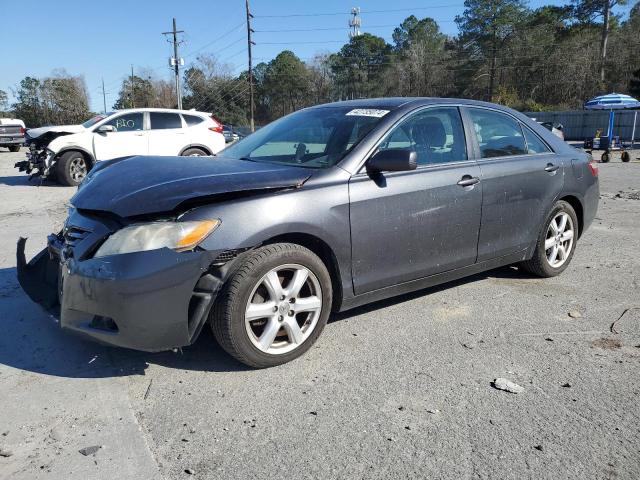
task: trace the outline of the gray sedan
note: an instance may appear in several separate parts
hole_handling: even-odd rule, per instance
[[[290,361],[308,350],[320,335],[331,313],[511,264],[540,277],[556,276],[569,266],[580,237],[595,217],[599,197],[597,169],[588,154],[575,149],[523,114],[489,103],[450,99],[383,98],[334,103],[301,110],[276,121],[224,150],[220,157],[127,157],[97,164],[75,194],[64,231],[49,236],[47,248],[27,264],[24,254],[25,239],[18,241],[18,278],[29,296],[59,318],[61,327],[108,344],[148,351],[164,350],[193,344],[204,325],[210,325],[219,344],[238,360],[253,367],[267,367]]]

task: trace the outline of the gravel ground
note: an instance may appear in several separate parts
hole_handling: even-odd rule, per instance
[[[381,302],[333,317],[316,345],[300,360],[269,370],[251,371],[226,356],[206,330],[195,345],[178,353],[147,354],[98,346],[64,334],[20,291],[15,278],[14,243],[19,234],[32,236],[27,251],[33,255],[44,242],[44,236],[62,222],[73,188],[30,185],[10,167],[21,154],[0,153],[0,317],[5,327],[0,343],[0,447],[14,454],[0,459],[0,478],[275,478],[573,478],[640,478],[640,385],[637,374],[640,360],[640,162],[599,164],[602,197],[596,221],[580,241],[571,266],[559,278],[535,279],[513,268],[503,268],[443,286]],[[516,395],[492,388],[491,381],[503,377],[525,388]],[[86,457],[77,451],[93,444],[105,447]]]

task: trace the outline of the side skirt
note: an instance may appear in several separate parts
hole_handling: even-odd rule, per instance
[[[527,259],[528,249],[465,267],[398,284],[369,292],[349,298],[345,298],[341,306],[339,311],[344,311],[370,303],[438,285],[473,275],[481,272],[516,263]]]

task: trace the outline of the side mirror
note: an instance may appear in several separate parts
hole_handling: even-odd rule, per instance
[[[393,171],[406,171],[415,170],[417,166],[417,154],[414,150],[398,149],[389,149],[379,151],[372,156],[367,163],[367,169],[372,172]]]
[[[114,132],[115,130],[115,128],[111,125],[101,125],[96,131],[99,133],[103,133]]]

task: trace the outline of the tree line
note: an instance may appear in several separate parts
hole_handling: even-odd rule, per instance
[[[444,34],[435,20],[411,15],[393,30],[391,43],[369,32],[353,37],[334,53],[321,53],[309,59],[302,59],[289,50],[282,51],[271,61],[257,64],[253,69],[256,124],[264,124],[305,106],[338,100],[382,96],[428,96],[473,98],[496,102],[527,111],[578,109],[588,99],[600,93],[619,92],[640,96],[640,4],[636,3],[625,20],[611,13],[612,7],[627,0],[576,0],[565,6],[550,5],[531,10],[523,0],[466,0],[464,12],[455,18],[459,33],[454,36]],[[224,122],[239,125],[248,125],[249,95],[248,71],[235,75],[231,66],[221,63],[213,55],[201,55],[183,73],[183,107],[211,112]],[[70,111],[65,120],[88,115],[86,88],[79,77],[58,77],[41,80],[26,77],[18,87],[14,109],[28,124],[49,123]],[[176,100],[172,82],[133,75],[124,79],[114,109],[141,106],[175,107]],[[69,95],[78,95],[69,103]]]

